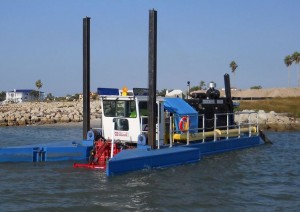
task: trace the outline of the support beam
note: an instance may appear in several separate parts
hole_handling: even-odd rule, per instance
[[[148,145],[150,145],[154,150],[156,147],[156,124],[157,116],[156,118],[157,113],[154,111],[157,111],[156,98],[156,93],[157,71],[157,13],[154,9],[149,11],[149,39],[148,60],[148,86],[149,90],[148,105]]]
[[[85,17],[87,18],[83,18],[83,140],[87,140],[87,133],[90,129],[90,17]]]

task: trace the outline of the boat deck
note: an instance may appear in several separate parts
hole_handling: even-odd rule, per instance
[[[182,144],[171,147],[167,146],[163,146],[159,149],[151,150],[150,147],[146,146],[143,148],[139,148],[131,150],[123,150],[118,154],[108,161],[108,165],[106,171],[107,176],[109,176],[137,170],[154,168],[178,165],[182,164],[195,162],[200,160],[203,156],[225,152],[246,148],[253,147],[263,144],[259,136],[254,136],[250,137],[225,139],[217,141],[204,142],[198,143],[191,143],[188,145]]]

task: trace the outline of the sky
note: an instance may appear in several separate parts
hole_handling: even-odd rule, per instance
[[[104,87],[121,88],[126,85],[130,89],[144,87],[148,87],[148,44],[149,10],[155,9],[157,13],[157,89],[176,89],[187,90],[187,81],[190,81],[190,87],[198,86],[202,80],[207,84],[212,81],[216,82],[218,89],[224,87],[223,75],[229,72],[231,79],[231,86],[243,89],[247,89],[253,86],[261,86],[265,88],[288,87],[288,70],[283,61],[286,56],[300,50],[300,0],[147,0],[13,0],[0,0],[0,91],[10,91],[14,89],[36,89],[35,82],[40,79],[43,84],[41,91],[57,96],[63,96],[82,92],[83,55],[82,51],[83,17],[91,17],[90,27],[91,37],[91,91],[95,93],[98,87]],[[292,65],[290,87],[297,87],[297,78],[296,65]],[[236,73],[232,74],[229,65],[233,59],[238,65]]]

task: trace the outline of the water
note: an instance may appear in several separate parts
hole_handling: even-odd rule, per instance
[[[71,162],[27,163],[0,163],[0,211],[300,211],[300,132],[290,132],[282,133],[268,132],[267,136],[273,141],[274,145],[264,145],[259,147],[207,157],[198,163],[162,169],[138,171],[123,175],[108,178],[104,173],[98,170],[74,169]],[[81,127],[74,125],[69,127],[55,126],[0,127],[0,146],[41,143],[46,143],[59,140],[65,140],[80,141],[82,136]]]

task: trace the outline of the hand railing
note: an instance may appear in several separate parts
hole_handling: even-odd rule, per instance
[[[212,121],[213,119],[213,126],[209,127],[206,122],[204,113],[197,116],[198,121],[202,121],[202,127],[191,127],[191,121],[194,116],[190,115],[181,116],[175,115],[170,117],[169,135],[170,147],[172,147],[174,142],[174,134],[185,135],[183,137],[188,146],[190,144],[191,138],[196,135],[202,138],[202,142],[205,142],[205,137],[211,137],[212,132],[208,135],[205,129],[211,128],[213,132],[213,141],[217,141],[219,137],[224,137],[229,140],[230,134],[239,137],[240,139],[242,132],[247,133],[250,138],[254,130],[258,134],[258,114],[254,112],[238,112],[236,113],[224,113],[214,114],[213,118],[209,119]],[[179,125],[178,119],[185,117],[186,122],[184,124],[184,130],[180,129],[175,129],[175,120],[177,117],[177,128],[181,128],[179,127],[183,125]],[[240,115],[244,114],[248,115],[247,116],[247,122],[242,122]],[[245,128],[249,129],[245,132]],[[256,130],[253,128],[256,127]]]

